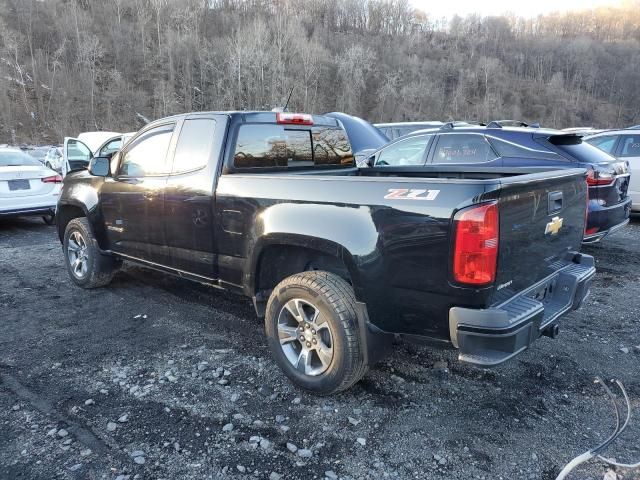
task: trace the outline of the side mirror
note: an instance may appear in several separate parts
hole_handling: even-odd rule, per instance
[[[88,171],[91,175],[105,177],[109,176],[110,170],[110,159],[107,157],[95,157],[90,160]]]
[[[365,161],[366,165],[369,167],[373,167],[375,164],[375,155],[370,155]]]

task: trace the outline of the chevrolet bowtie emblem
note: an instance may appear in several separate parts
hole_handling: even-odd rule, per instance
[[[546,224],[545,233],[545,234],[549,234],[549,233],[553,235],[557,234],[562,227],[563,223],[563,219],[559,217],[555,216],[551,221]]]

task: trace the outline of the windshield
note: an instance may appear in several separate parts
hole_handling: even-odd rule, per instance
[[[18,151],[8,151],[0,151],[0,167],[13,166],[38,166],[41,164],[37,160],[22,152]]]

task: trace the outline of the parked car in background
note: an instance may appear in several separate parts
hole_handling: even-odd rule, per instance
[[[94,152],[94,156],[99,157],[111,157],[115,153],[120,150],[127,141],[134,136],[136,132],[127,132],[129,133],[119,134],[104,141]]]
[[[423,122],[404,122],[382,123],[377,123],[373,125],[381,131],[381,132],[391,140],[398,138],[414,131],[442,126],[444,122],[438,121],[425,121]]]
[[[47,224],[52,224],[54,220],[55,210],[61,189],[62,177],[56,172],[42,165],[39,161],[16,148],[0,148],[0,217],[27,216],[41,216]]]
[[[65,137],[62,150],[61,172],[64,178],[70,171],[80,170],[88,168],[89,162],[96,152],[104,143],[113,138],[122,134],[120,133],[99,131],[97,132],[82,132],[77,138],[71,137]]]
[[[51,146],[43,146],[31,147],[24,151],[32,157],[37,159],[40,163],[44,164],[44,161],[47,153]]]
[[[80,141],[88,147],[92,152],[96,152],[99,147],[106,141],[121,134],[121,132],[99,131],[94,131],[92,132],[86,132],[80,133],[76,139]]]
[[[49,149],[44,159],[44,164],[46,167],[56,171],[60,173],[62,169],[62,158],[63,160],[62,151],[62,147],[58,146],[54,146]]]
[[[93,157],[89,171],[71,173],[65,180],[58,206],[57,227],[70,279],[83,289],[108,285],[123,259],[251,297],[258,315],[265,318],[266,340],[279,367],[296,385],[316,393],[329,394],[349,388],[377,361],[395,334],[457,348],[460,360],[485,367],[505,362],[526,349],[542,335],[557,336],[559,318],[582,305],[595,272],[594,258],[579,252],[584,229],[587,192],[584,169],[567,169],[532,173],[526,169],[498,169],[443,165],[406,173],[401,169],[356,169],[349,137],[337,118],[280,112],[199,112],[160,119],[145,126],[113,158]]]
[[[602,132],[584,137],[585,141],[620,160],[628,163],[629,172],[631,173],[628,192],[632,202],[632,210],[635,212],[640,212],[640,128],[629,128],[626,129],[602,131]]]
[[[376,167],[401,166],[415,169],[429,165],[467,165],[501,167],[586,168],[588,173],[587,182],[589,186],[588,220],[584,234],[584,242],[596,242],[628,223],[631,203],[628,193],[630,176],[627,163],[616,159],[583,140],[581,136],[557,130],[526,127],[503,127],[502,122],[492,122],[486,126],[456,126],[450,123],[439,128],[414,132],[383,147],[369,157],[366,162],[370,166]]]

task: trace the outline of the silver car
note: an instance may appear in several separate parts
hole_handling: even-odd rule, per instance
[[[636,212],[640,212],[640,128],[636,127],[625,129],[603,131],[599,133],[583,137],[584,140],[621,160],[627,161],[629,165],[629,171],[631,175],[630,180],[628,193],[632,200],[632,211]]]

